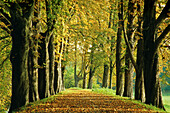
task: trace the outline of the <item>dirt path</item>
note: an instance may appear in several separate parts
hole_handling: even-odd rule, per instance
[[[89,91],[79,90],[73,90],[72,88],[73,92],[74,93],[63,94],[55,97],[53,101],[49,101],[42,103],[41,103],[34,107],[31,107],[27,106],[28,109],[24,112],[45,112],[52,113],[50,112],[63,113],[75,113],[79,112],[96,113],[107,113],[126,112],[153,112],[150,110],[145,110],[147,109],[143,106],[129,102],[128,103],[123,100],[117,98],[112,96],[108,96],[100,94],[93,93]]]

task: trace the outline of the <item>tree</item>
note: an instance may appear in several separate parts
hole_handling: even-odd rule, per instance
[[[94,49],[95,49],[94,45],[94,41],[93,40],[92,45],[90,57],[90,69],[89,76],[88,85],[88,89],[92,89],[93,78],[96,67],[94,67]]]
[[[40,64],[41,68],[39,68],[39,91],[40,97],[41,99],[50,96],[50,91],[53,95],[54,94],[54,90],[53,86],[54,80],[53,82],[54,76],[54,43],[52,41],[54,40],[53,33],[55,22],[56,21],[52,18],[52,14],[54,14],[53,5],[51,4],[55,2],[53,1],[49,1],[45,0],[46,13],[47,19],[46,26],[47,24],[47,30],[43,33],[41,33],[41,38],[40,46],[41,48],[39,50],[40,55],[39,60],[39,66]],[[59,3],[57,3],[57,6],[61,4]],[[50,61],[49,58],[49,54],[50,56]],[[49,81],[50,80],[52,81]]]
[[[116,81],[116,95],[124,96],[123,95],[123,88],[124,84],[123,77],[122,69],[121,58],[121,54],[120,56],[121,52],[121,42],[122,38],[123,22],[123,0],[120,1],[122,2],[118,3],[118,13],[119,21],[118,25],[117,38],[116,53],[116,78],[117,76]]]
[[[103,78],[102,87],[103,87],[107,88],[108,86],[108,82],[109,70],[109,66],[106,64],[104,64],[104,69]]]
[[[155,37],[155,33],[161,22],[167,18],[170,7],[170,0],[168,0],[160,15],[159,15],[157,19],[156,18],[156,1],[148,0],[150,1],[146,0],[144,2],[144,9],[143,20],[144,18],[143,29],[144,47],[144,81],[145,85],[146,103],[148,104],[152,104],[158,107],[163,108],[164,108],[163,105],[162,98],[159,81],[159,77],[157,73],[158,69],[157,71],[158,58],[157,53],[158,47],[159,47],[162,40],[163,40],[170,30],[170,25],[167,25],[167,26],[161,34],[157,37]],[[153,95],[152,93],[153,91]]]
[[[38,34],[39,34],[41,29],[40,22],[39,17],[40,19],[40,2],[36,0],[35,2],[35,6],[34,6],[36,10],[34,13],[33,17],[34,19],[32,21],[32,29],[31,29],[33,33],[33,36],[29,38],[29,46],[30,46],[28,58],[28,68],[29,84],[29,101],[32,102],[38,100],[39,100],[38,85]],[[36,30],[37,29],[39,30]]]
[[[125,79],[124,92],[123,96],[131,97],[132,99],[133,95],[133,66],[130,60],[130,57],[127,46],[126,48],[125,63],[126,68],[125,69]],[[134,21],[135,15],[134,17],[135,13],[134,15],[135,7],[135,2],[133,0],[129,0],[128,5],[128,13],[127,11],[128,15],[127,30],[127,34],[128,40],[132,49],[132,53],[134,50],[134,35],[133,37],[134,29]]]
[[[12,2],[5,3],[1,1],[0,4],[1,9],[1,13],[5,18],[5,20],[3,22],[7,25],[8,25],[7,21],[8,22],[12,25],[9,28],[11,29],[12,43],[12,47],[10,59],[12,64],[12,94],[10,112],[12,111],[12,110],[17,108],[28,103],[29,101],[29,87],[28,68],[28,61],[29,43],[29,39],[31,32],[30,30],[34,4],[33,0],[26,3]],[[7,11],[10,15],[9,17],[7,13]],[[8,3],[8,7],[7,5]]]
[[[137,33],[136,33],[138,38],[137,51],[137,57],[136,64],[138,68],[137,70],[136,68],[136,74],[135,89],[135,99],[138,100],[142,100],[140,101],[145,102],[145,97],[144,82],[143,67],[143,40],[141,35],[142,33],[142,20],[141,7],[141,3],[143,2],[139,1],[137,4],[138,20],[138,22]]]

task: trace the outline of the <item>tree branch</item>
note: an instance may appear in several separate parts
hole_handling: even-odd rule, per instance
[[[167,17],[168,17],[168,13],[170,13],[169,8],[170,10],[170,0],[168,0],[168,3],[167,1],[166,5],[157,19],[155,23],[155,27],[156,27],[160,24],[158,23],[162,23],[160,22]]]
[[[136,64],[136,60],[135,62],[134,58],[132,54],[132,50],[130,44],[128,40],[124,26],[123,27],[124,38],[127,46],[128,52],[130,56],[130,58],[135,69],[137,70],[138,68]]]
[[[27,11],[24,13],[24,17],[28,19],[30,17],[30,15],[32,15],[34,9],[34,6],[35,5],[33,0],[30,0],[30,3],[29,4],[27,4],[28,6],[26,6]],[[30,6],[29,6],[30,5]]]
[[[0,65],[0,69],[2,69],[3,66],[6,61],[10,58],[10,54],[9,53],[5,59],[4,59]]]
[[[158,38],[156,39],[155,44],[155,51],[156,51],[162,41],[169,32],[170,30],[170,24],[169,24]]]
[[[1,26],[1,29],[5,30],[9,35],[11,32],[9,29],[3,26]]]
[[[75,13],[75,6],[76,2],[74,2],[74,3],[70,9],[69,8],[69,13],[72,13],[70,17],[68,15],[68,21],[69,23],[71,19]]]
[[[0,13],[5,16],[6,19],[11,22],[11,19],[8,14],[4,13],[3,9],[7,11],[8,12],[12,11],[11,10],[8,6],[1,1],[0,2],[0,6],[1,10],[0,8]]]
[[[0,37],[0,40],[8,38],[10,36],[3,36],[5,37]]]
[[[1,13],[2,9],[0,9],[0,14],[1,12],[0,17],[0,21],[2,22],[7,26],[12,23],[10,21],[9,19],[8,19]]]

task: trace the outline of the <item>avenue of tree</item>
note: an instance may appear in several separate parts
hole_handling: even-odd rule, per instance
[[[107,88],[113,88],[116,84],[116,94],[122,96],[133,98],[133,87],[135,87],[135,99],[161,108],[165,109],[162,100],[161,79],[159,76],[162,68],[166,66],[169,58],[170,16],[170,0],[93,0],[0,0],[0,48],[2,59],[0,59],[0,70],[4,68],[6,62],[10,59],[12,67],[12,93],[10,111],[11,112],[15,109],[27,104],[56,94],[65,89],[65,74],[69,66],[72,66],[74,73],[74,86],[91,89],[93,88],[94,79],[98,78],[102,78],[102,81],[96,80],[101,83],[101,87]]]

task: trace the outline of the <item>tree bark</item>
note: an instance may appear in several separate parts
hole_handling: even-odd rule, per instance
[[[57,92],[55,93],[58,93],[62,91],[62,82],[63,84],[62,79],[62,73],[61,60],[61,56],[60,56],[57,70],[58,70],[57,84]]]
[[[86,89],[87,87],[87,71],[86,73],[88,66],[86,60],[87,48],[85,48],[85,51],[83,57],[83,89]]]
[[[153,54],[154,46],[154,27],[153,29],[155,19],[154,4],[154,2],[150,0],[151,1],[145,1],[144,18],[143,32],[144,38],[144,77],[145,81],[144,79],[145,84],[146,102],[147,104],[151,104],[152,103],[151,101],[153,89],[152,85],[153,87],[154,85],[152,79],[153,75],[152,73],[154,53]],[[151,4],[151,6],[148,5]]]
[[[54,69],[55,65],[54,67],[55,61],[55,52],[54,39],[54,35],[52,35],[50,39],[48,51],[49,51],[49,62],[50,60],[49,65],[49,86],[50,94],[53,95],[55,94],[54,87]]]
[[[149,104],[150,104],[161,107],[163,108],[163,104],[161,101],[157,101],[162,98],[162,95],[156,96],[155,91],[156,91],[160,88],[158,82],[159,84],[158,77],[159,78],[156,73],[157,73],[156,67],[157,61],[157,56],[156,54],[159,46],[162,40],[163,40],[170,30],[170,26],[169,24],[158,38],[155,36],[155,32],[159,24],[167,17],[168,17],[168,12],[170,8],[170,1],[168,0],[166,4],[166,5],[157,19],[156,18],[156,6],[155,1],[149,0],[145,0],[144,3],[144,10],[143,19],[144,17],[143,30],[144,48],[144,81],[145,85],[146,103]],[[156,97],[160,97],[161,98],[156,98]],[[160,94],[162,93],[158,93],[156,94]],[[154,94],[151,93],[155,92],[154,93]]]
[[[93,65],[94,62],[94,58],[93,60],[94,56],[94,42],[93,40],[92,45],[90,57],[90,69],[89,76],[88,85],[88,89],[92,89],[93,79],[94,74],[95,70],[94,63]]]
[[[16,3],[12,4],[10,8],[11,8],[10,12],[11,18],[12,30],[11,34],[12,38],[12,47],[10,59],[12,64],[12,93],[11,104],[9,112],[13,112],[11,111],[26,104],[29,102],[29,86],[28,67],[28,61],[29,43],[29,39],[31,32],[30,30],[32,17],[33,9],[34,5],[30,2],[26,7],[21,7],[20,9],[22,10],[25,8],[25,9],[28,13],[21,12],[23,13],[21,14],[18,10],[18,8]],[[23,14],[24,16],[21,15]]]
[[[137,100],[141,100],[141,102],[145,102],[145,95],[144,82],[143,67],[143,47],[144,43],[142,38],[140,34],[142,34],[142,29],[141,31],[142,25],[142,17],[140,11],[141,13],[141,2],[140,0],[137,4],[138,18],[138,26],[137,30],[138,34],[137,35],[139,39],[138,41],[137,48],[137,60],[136,62],[138,69],[136,69],[136,74],[135,89],[135,99]]]
[[[141,102],[145,102],[145,93],[144,82],[143,67],[143,39],[139,39],[138,41],[137,50],[137,62],[136,62],[138,66],[138,69],[136,70],[136,74],[135,89],[135,99],[137,100],[141,100]]]
[[[62,91],[66,90],[65,89],[65,78],[64,77],[65,65],[62,65]]]
[[[93,81],[94,71],[91,67],[90,70],[89,75],[88,88],[88,89],[92,89],[93,85]]]
[[[59,63],[55,62],[54,73],[54,90],[56,94],[57,92],[58,80],[58,64]]]
[[[75,55],[74,68],[74,75],[75,83],[75,87],[78,87],[78,82],[79,82],[77,74],[77,41],[75,39],[75,50],[74,57]]]
[[[30,47],[28,59],[28,67],[29,75],[28,73],[29,79],[29,101],[32,102],[39,100],[38,85],[38,54],[37,56],[38,52],[38,42],[36,38],[37,37],[32,37],[35,39],[30,39]]]
[[[121,60],[121,47],[122,33],[123,27],[122,29],[123,25],[123,0],[121,0],[121,1],[118,5],[118,12],[119,10],[118,15],[119,19],[118,28],[117,37],[116,52],[116,95],[124,96],[123,95],[123,94],[124,88],[123,90],[124,84],[122,71],[121,67],[122,69]]]
[[[108,80],[109,70],[109,66],[106,64],[104,64],[104,69],[103,78],[102,87],[107,88],[108,86]]]
[[[131,62],[130,57],[128,50],[128,47],[126,47],[125,63],[126,68],[125,69],[125,81],[124,92],[123,96],[130,97],[132,98],[133,96],[133,66]],[[127,29],[127,34],[128,40],[130,44],[132,49],[130,50],[132,50],[131,53],[133,53],[134,43],[133,34],[134,30],[133,26],[134,22],[133,24],[134,19],[135,15],[134,17],[135,2],[133,0],[129,0],[128,7],[128,20],[127,27],[128,31]]]
[[[35,7],[34,10],[36,9],[36,11],[34,13],[34,19],[32,20],[32,24],[33,28],[37,28],[39,30],[33,30],[32,28],[33,33],[33,37],[29,38],[30,47],[28,59],[29,66],[28,64],[29,76],[29,101],[32,102],[39,100],[38,85],[38,34],[39,34],[41,30],[40,23],[39,19],[41,15],[40,10],[40,5],[38,1],[36,0],[35,3],[37,5],[33,6]],[[35,21],[36,20],[38,21]]]
[[[113,70],[113,65],[111,57],[110,59],[110,77],[109,88],[112,89],[112,82]]]
[[[45,98],[50,96],[49,85],[49,57],[48,48],[49,42],[49,38],[45,33],[45,36],[42,35],[41,43],[39,44],[41,48],[40,47],[39,52],[40,56],[38,62],[39,60],[39,64],[41,67],[39,69],[39,78],[38,76],[39,82],[39,95],[41,99]]]
[[[165,110],[164,106],[163,105],[162,94],[159,78],[159,70],[158,63],[159,65],[158,58],[158,54],[156,54],[154,59],[153,70],[153,75],[152,79],[154,79],[151,81],[154,81],[154,87],[153,85],[154,89],[153,87],[153,93],[151,101],[152,101],[152,104],[156,106],[164,109]]]
[[[62,41],[58,43],[57,47],[58,45],[58,52],[59,56],[58,56],[56,65],[55,66],[55,79],[54,77],[55,81],[54,84],[55,82],[55,88],[54,88],[56,93],[58,93],[62,91],[62,82],[63,84],[62,79],[62,65],[61,67],[62,63],[61,65],[62,60],[63,48],[64,45],[63,42],[64,44],[63,39],[61,39]]]
[[[84,77],[83,75],[83,89],[86,89],[87,87],[87,74],[86,69],[87,71],[87,67],[86,65],[83,73]]]

